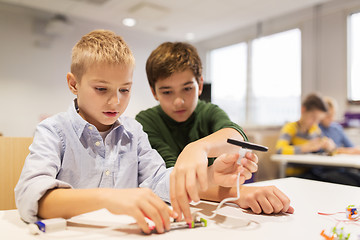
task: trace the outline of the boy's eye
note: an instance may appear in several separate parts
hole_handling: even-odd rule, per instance
[[[129,89],[120,89],[121,94],[122,93],[126,93],[130,91]]]
[[[96,87],[95,89],[98,91],[102,92],[108,90],[106,88]]]
[[[165,95],[170,95],[171,93],[171,91],[163,91],[162,94]]]
[[[183,89],[186,91],[191,91],[192,89],[192,87],[187,87]]]

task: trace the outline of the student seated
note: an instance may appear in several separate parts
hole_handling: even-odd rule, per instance
[[[76,98],[67,111],[45,119],[37,127],[30,153],[26,159],[19,181],[15,189],[16,203],[23,221],[33,222],[40,218],[53,218],[57,217],[68,218],[79,214],[104,208],[115,214],[125,214],[134,217],[144,233],[150,233],[149,228],[144,218],[148,217],[155,223],[157,232],[161,233],[170,229],[170,217],[178,217],[182,212],[172,211],[163,200],[170,202],[169,190],[176,192],[178,188],[184,189],[180,182],[171,187],[170,176],[172,169],[166,169],[163,159],[149,144],[147,136],[138,122],[122,115],[129,103],[135,59],[124,40],[110,31],[96,30],[82,37],[72,50],[71,72],[67,74],[68,86]],[[235,186],[237,173],[242,171],[242,178],[248,177],[257,167],[256,162],[242,160],[243,168],[237,164],[238,154],[225,154],[216,159],[212,169],[204,168],[208,178],[207,184],[222,185],[226,187]],[[196,180],[193,187],[197,187]]]
[[[302,103],[301,110],[301,115],[298,121],[285,124],[281,130],[281,133],[276,144],[276,149],[278,154],[301,154],[305,153],[328,152],[334,151],[336,146],[330,138],[323,136],[321,130],[318,125],[321,120],[326,116],[327,110],[327,106],[321,97],[316,94],[309,94]]]
[[[334,98],[326,97],[324,99],[328,106],[328,111],[326,115],[321,121],[319,125],[320,129],[321,129],[323,134],[334,141],[336,145],[336,149],[335,153],[342,154],[340,153],[349,154],[360,154],[360,148],[356,148],[354,145],[346,135],[344,131],[342,126],[334,121],[334,117],[336,114],[337,108],[337,104]]]
[[[316,94],[309,94],[302,103],[301,112],[301,116],[299,121],[286,124],[282,129],[280,137],[276,144],[277,152],[281,154],[321,153],[332,153],[336,150],[336,146],[333,140],[323,135],[318,125],[320,121],[325,118],[328,110],[328,107],[323,98]],[[360,182],[360,179],[357,173],[353,173],[343,168],[335,167],[323,167],[319,166],[310,168],[299,167],[299,164],[290,164],[287,170],[287,174],[310,179],[343,184],[359,186]]]
[[[202,181],[194,169],[201,165],[213,164],[213,158],[227,152],[239,152],[239,147],[227,143],[228,138],[247,141],[247,138],[241,127],[231,121],[225,112],[216,105],[198,100],[203,88],[202,63],[195,47],[187,43],[177,42],[166,42],[157,47],[148,58],[146,65],[146,71],[150,88],[154,97],[158,101],[159,105],[141,112],[135,117],[143,126],[143,130],[147,133],[152,147],[158,151],[165,161],[167,167],[175,166],[172,176],[177,182],[185,185],[197,178]],[[241,186],[240,200],[235,203],[244,208],[251,208],[254,213],[263,213],[293,212],[289,198],[274,186],[264,187]],[[196,191],[191,191],[197,199],[220,201],[225,198],[236,196],[236,188],[220,188],[216,187],[200,193]],[[180,192],[176,192],[182,201],[177,203],[186,207],[188,202],[187,196]],[[257,161],[257,156],[253,153],[246,153],[247,160]],[[188,165],[180,164],[187,161]]]

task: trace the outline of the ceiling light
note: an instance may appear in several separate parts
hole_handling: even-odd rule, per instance
[[[124,18],[122,21],[123,25],[127,26],[128,27],[132,27],[136,25],[136,20],[133,18]]]
[[[195,34],[190,32],[185,34],[187,35],[185,36],[186,40],[190,41],[193,40],[194,40],[195,36]]]

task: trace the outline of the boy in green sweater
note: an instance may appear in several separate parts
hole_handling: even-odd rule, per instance
[[[186,186],[184,189],[171,192],[172,203],[174,210],[182,209],[186,220],[191,218],[188,205],[189,199],[196,201],[203,199],[215,201],[220,201],[225,198],[236,196],[236,188],[215,187],[199,193],[196,187],[196,179],[200,184],[201,189],[206,189],[206,166],[212,164],[212,158],[219,156],[224,153],[235,153],[239,151],[238,147],[228,144],[226,140],[231,138],[247,142],[247,138],[241,127],[231,121],[225,112],[215,105],[198,100],[203,88],[202,66],[201,61],[196,49],[190,44],[178,42],[174,43],[166,42],[153,51],[147,60],[146,69],[149,84],[154,97],[160,105],[141,112],[135,118],[143,125],[143,129],[147,134],[152,147],[158,151],[165,161],[167,167],[175,166],[171,176],[171,184]],[[264,187],[253,187],[241,186],[240,200],[235,203],[244,208],[251,208],[253,212],[258,213],[264,212],[268,214],[283,212],[293,213],[294,209],[290,205],[290,201],[288,197],[274,186]],[[242,161],[253,161],[257,164],[257,156],[252,153],[247,153]],[[241,179],[241,183],[250,178],[251,173]]]

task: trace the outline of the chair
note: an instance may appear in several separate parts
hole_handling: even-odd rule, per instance
[[[14,188],[18,181],[26,157],[29,153],[29,147],[33,140],[33,137],[0,137],[0,210],[16,209],[15,203]]]
[[[258,170],[255,175],[255,181],[261,181],[274,179],[279,177],[279,164],[275,162],[271,161],[270,156],[276,153],[275,146],[280,134],[280,128],[268,128],[270,129],[252,130],[246,132],[249,138],[249,141],[262,145],[266,146],[269,148],[268,152],[264,152],[254,151],[257,155],[259,159],[258,166]]]

